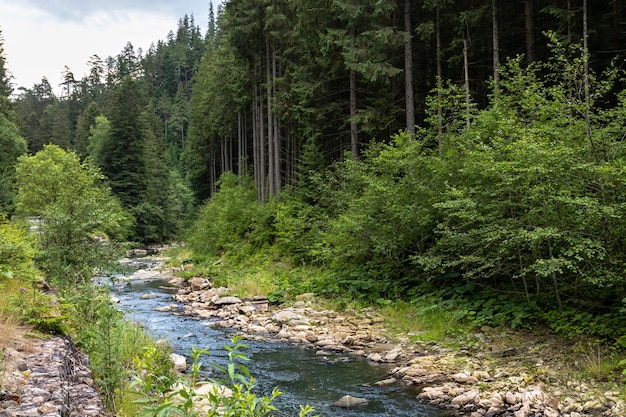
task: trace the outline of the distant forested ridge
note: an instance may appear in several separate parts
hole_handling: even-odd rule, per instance
[[[394,295],[417,296],[424,285],[458,290],[457,295],[485,287],[566,313],[571,306],[599,314],[624,306],[626,260],[626,165],[625,161],[626,103],[623,74],[626,9],[625,1],[449,0],[229,0],[213,14],[211,6],[205,34],[190,16],[182,17],[175,31],[143,52],[128,43],[116,57],[91,56],[89,75],[77,80],[67,67],[58,97],[47,80],[17,92],[14,119],[32,154],[49,142],[92,159],[107,177],[112,191],[135,218],[134,240],[156,242],[175,237],[184,226],[194,224],[188,242],[198,250],[216,254],[237,248],[237,239],[255,247],[271,246],[283,256],[335,270],[324,282],[326,292],[356,292],[380,299]]]

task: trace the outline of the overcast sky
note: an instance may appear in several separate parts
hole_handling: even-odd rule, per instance
[[[140,48],[147,50],[153,42],[166,39],[169,30],[176,31],[179,19],[186,15],[192,15],[204,34],[207,28],[209,0],[19,0],[0,0],[0,28],[2,32],[7,66],[12,75],[15,90],[21,86],[30,88],[45,76],[57,94],[65,66],[69,67],[76,79],[81,79],[88,71],[87,62],[92,55],[96,54],[101,58],[118,55],[127,43],[131,42],[136,52]],[[215,6],[220,0],[213,0]]]

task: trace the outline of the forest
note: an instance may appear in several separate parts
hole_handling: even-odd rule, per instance
[[[58,211],[39,211],[21,187],[29,183],[28,170],[51,161],[89,167],[89,183],[108,188],[81,209],[110,208],[115,216],[76,226],[78,240],[98,234],[145,244],[183,239],[197,262],[227,254],[237,260],[263,255],[292,264],[319,268],[316,277],[305,282],[286,278],[283,287],[382,304],[395,300],[427,299],[453,307],[475,323],[524,327],[538,320],[565,334],[585,333],[626,347],[626,252],[626,95],[623,72],[626,6],[622,0],[513,0],[288,0],[229,0],[214,13],[210,4],[205,34],[192,16],[184,16],[166,38],[143,52],[128,42],[117,56],[89,58],[90,74],[78,80],[66,66],[60,95],[55,95],[48,80],[14,91],[0,52],[0,171],[0,204],[8,217],[51,215],[49,224],[65,221]],[[67,253],[53,255],[70,264],[85,264]]]

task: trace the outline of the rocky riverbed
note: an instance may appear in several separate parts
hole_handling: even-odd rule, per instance
[[[385,336],[384,319],[372,309],[350,309],[340,312],[316,309],[315,294],[301,294],[292,305],[273,306],[263,297],[243,299],[230,295],[227,288],[213,288],[209,279],[193,278],[187,281],[174,278],[169,283],[179,287],[171,305],[160,308],[160,312],[195,316],[214,325],[238,330],[244,337],[287,342],[303,345],[323,356],[336,352],[366,357],[369,361],[389,365],[389,378],[377,384],[405,384],[417,389],[416,401],[437,405],[453,410],[456,415],[474,417],[519,417],[542,416],[547,417],[626,416],[626,406],[615,391],[604,391],[580,381],[563,382],[556,362],[560,357],[543,352],[541,343],[512,347],[512,333],[497,333],[494,329],[484,328],[473,337],[481,343],[466,349],[453,350],[440,347],[434,342],[410,342],[408,337],[391,340]]]

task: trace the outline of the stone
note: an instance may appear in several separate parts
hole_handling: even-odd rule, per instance
[[[472,373],[472,377],[476,378],[478,380],[487,380],[491,378],[490,374],[486,371],[482,370],[477,370]]]
[[[475,377],[471,376],[466,373],[458,373],[453,375],[452,374],[452,379],[456,382],[462,384],[474,383],[478,381]]]
[[[187,367],[187,362],[185,357],[181,355],[175,353],[171,353],[173,354],[170,354],[170,360],[173,362],[174,366],[174,370],[181,373],[186,371]]]
[[[384,387],[393,385],[397,382],[395,378],[389,378],[384,380],[376,382],[372,385],[379,387]]]
[[[190,279],[189,278],[188,283],[192,291],[198,291],[210,287],[210,283],[205,279],[203,278],[195,277]]]
[[[243,305],[239,307],[239,312],[243,314],[248,314],[253,312],[257,310],[255,306],[251,305],[247,304],[249,305]]]
[[[513,393],[509,392],[508,391],[505,395],[505,402],[508,404],[513,405],[519,402],[518,398]]]
[[[4,375],[3,386],[11,379],[11,383],[19,386],[19,396],[8,394],[4,398],[0,397],[0,417],[23,417],[36,416],[49,417],[62,415],[88,417],[105,417],[106,414],[98,392],[94,387],[93,378],[89,368],[87,356],[78,351],[71,341],[58,337],[52,337],[48,339],[37,340],[33,339],[28,351],[27,359],[29,367],[24,371],[8,373]],[[69,409],[65,408],[65,414],[61,412],[66,404],[70,405]],[[59,389],[64,386],[64,390]]]
[[[381,355],[378,353],[373,353],[369,355],[368,354],[368,359],[374,362],[381,362],[382,360],[382,355]]]
[[[466,404],[475,400],[479,394],[478,390],[471,390],[466,392],[455,397],[451,400],[451,404],[461,406]]]
[[[499,415],[500,415],[502,410],[500,408],[492,406],[486,411],[485,416],[486,417],[495,417]]]
[[[146,294],[142,294],[140,297],[140,299],[144,300],[149,299],[153,299],[161,297],[157,294],[155,293],[148,293]]]
[[[591,414],[594,414],[602,412],[606,410],[607,408],[604,404],[597,400],[591,400],[584,403],[582,408],[584,412]]]
[[[278,322],[283,323],[289,322],[295,320],[299,318],[299,315],[292,311],[286,310],[285,310],[277,312],[274,316],[274,320]]]
[[[233,395],[233,391],[229,388],[225,386],[207,382],[200,385],[194,388],[194,392],[198,395],[202,396],[217,392],[220,397],[230,397]]]
[[[349,408],[364,405],[368,403],[367,399],[355,397],[349,395],[345,395],[339,400],[332,404],[332,406],[342,408]]]
[[[418,393],[418,398],[421,399],[425,399],[431,401],[436,401],[446,397],[446,394],[440,389],[442,388],[430,387],[425,387],[419,395]]]
[[[226,297],[222,297],[212,302],[216,305],[221,306],[234,304],[238,304],[242,303],[242,300],[237,297],[232,296],[228,296]]]
[[[270,332],[264,326],[256,325],[252,325],[248,326],[248,331],[255,334],[267,334]]]

